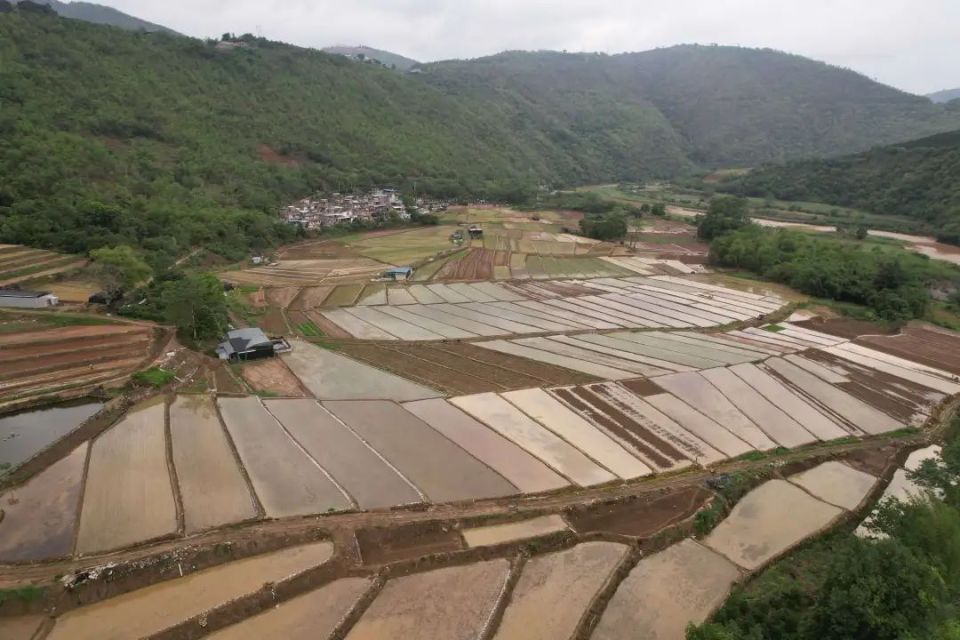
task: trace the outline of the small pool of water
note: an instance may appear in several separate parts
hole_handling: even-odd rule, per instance
[[[85,420],[99,411],[104,404],[100,402],[94,401],[61,405],[26,411],[0,418],[0,475],[16,467],[52,443],[74,430]]]

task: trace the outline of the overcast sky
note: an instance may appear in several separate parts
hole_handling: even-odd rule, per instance
[[[362,44],[399,53],[423,61],[484,56],[508,49],[625,52],[691,42],[778,48],[853,69],[898,88],[921,94],[960,86],[960,0],[338,0],[98,0],[123,11],[196,37],[216,37],[224,32],[259,33],[268,38],[307,47]]]

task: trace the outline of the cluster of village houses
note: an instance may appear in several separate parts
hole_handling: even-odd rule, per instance
[[[403,203],[397,189],[383,188],[360,194],[344,194],[336,193],[308,197],[293,203],[281,210],[281,215],[287,223],[300,225],[308,229],[316,229],[326,226],[347,223],[357,220],[381,220],[391,216],[396,216],[403,220],[409,219],[410,215]],[[420,198],[416,201],[417,210],[421,213],[429,213],[446,209],[446,203]]]

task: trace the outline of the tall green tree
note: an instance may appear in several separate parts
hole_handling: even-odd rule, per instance
[[[748,213],[748,200],[733,196],[714,196],[710,201],[707,213],[697,217],[697,234],[701,239],[710,240],[730,232],[749,226],[751,222]]]
[[[162,304],[167,320],[176,326],[180,335],[195,342],[216,339],[224,333],[228,322],[226,302],[221,282],[213,274],[189,274],[180,279],[168,281],[164,285],[162,293]]]
[[[105,247],[91,251],[90,256],[93,261],[93,269],[96,279],[101,282],[109,293],[116,294],[132,289],[150,278],[152,274],[152,270],[148,264],[138,256],[137,252],[130,246],[123,245],[114,247]]]

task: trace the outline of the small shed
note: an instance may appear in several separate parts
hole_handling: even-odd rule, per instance
[[[411,277],[413,270],[410,266],[405,267],[394,267],[384,272],[385,277],[397,281],[406,280]]]
[[[468,228],[469,236],[474,239],[480,239],[483,235],[483,231],[481,227],[477,225],[473,225]]]
[[[274,356],[276,353],[290,350],[290,345],[282,338],[269,338],[260,328],[245,328],[228,331],[223,342],[220,343],[216,350],[218,357],[222,360],[250,360]]]
[[[33,308],[43,308],[55,306],[60,303],[58,297],[48,292],[24,290],[18,289],[0,289],[0,307]]]

